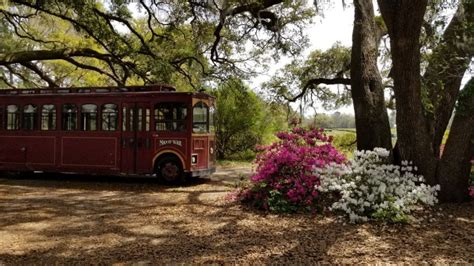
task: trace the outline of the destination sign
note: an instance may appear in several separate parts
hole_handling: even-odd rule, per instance
[[[159,144],[160,146],[169,145],[173,145],[182,146],[182,141],[180,140],[159,140]]]

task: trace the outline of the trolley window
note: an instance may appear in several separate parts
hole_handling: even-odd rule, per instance
[[[201,102],[197,102],[199,103],[196,103],[193,109],[193,132],[199,133],[208,132],[209,128],[208,123],[208,107],[205,103]]]
[[[23,110],[22,123],[22,128],[26,130],[33,130],[37,129],[37,106],[35,105],[29,104],[24,106]]]
[[[19,109],[17,105],[8,105],[6,109],[7,109],[7,125],[6,129],[9,130],[18,130],[20,125],[19,120]]]
[[[122,131],[126,131],[127,127],[126,125],[127,109],[128,108],[124,107],[122,109]]]
[[[145,131],[150,131],[150,108],[146,108],[145,111]]]
[[[97,129],[97,105],[93,104],[85,104],[81,106],[81,118],[82,130],[85,131],[96,131]]]
[[[56,130],[56,109],[55,105],[51,104],[46,104],[42,106],[41,115],[41,130]]]
[[[137,126],[136,130],[139,131],[143,131],[143,117],[144,119],[143,112],[143,108],[139,108],[135,110],[137,110]]]
[[[62,108],[62,129],[68,131],[76,130],[77,128],[77,109],[76,105],[72,104],[64,104]]]
[[[102,104],[101,114],[102,120],[101,118],[102,124],[102,130],[107,131],[116,131],[118,127],[118,108],[116,104],[104,104],[103,106]]]
[[[160,131],[185,131],[186,129],[187,108],[185,104],[181,103],[160,103],[155,105],[154,116],[155,114],[155,130]]]
[[[138,108],[137,111],[137,130],[140,131],[150,131],[150,109],[148,108]]]

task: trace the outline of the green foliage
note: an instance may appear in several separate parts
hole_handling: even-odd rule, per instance
[[[277,190],[272,190],[269,192],[268,203],[268,208],[271,212],[278,213],[294,213],[298,211],[299,207],[295,204],[291,202],[290,203],[284,195],[283,195],[281,191]]]
[[[356,150],[357,146],[356,138],[356,134],[354,131],[353,133],[349,132],[341,132],[340,130],[339,134],[332,134],[332,132],[329,133],[329,135],[333,136],[333,140],[332,143],[335,148],[347,155],[352,153]]]
[[[387,32],[388,30],[384,20],[383,20],[382,16],[375,16],[374,18],[375,24],[376,22],[377,28],[378,28],[383,32]]]
[[[217,141],[217,154],[219,159],[248,160],[254,159],[255,155],[254,149],[257,144],[262,144],[269,139],[273,132],[284,127],[283,120],[280,113],[275,111],[275,107],[266,103],[247,87],[243,83],[242,81],[234,78],[220,85],[218,89],[212,92],[216,99],[216,105],[217,113],[215,118]]]
[[[305,60],[297,59],[288,64],[274,75],[271,80],[263,85],[266,88],[278,99],[291,99],[301,91],[312,79],[319,78],[336,78],[349,77],[350,55],[350,48],[345,47],[336,42],[331,48],[326,51],[316,50],[312,52]],[[322,102],[323,106],[327,109],[334,109],[347,104],[351,103],[350,91],[343,87],[339,88],[337,92],[333,92],[329,87],[322,85],[317,86],[309,86],[310,89],[304,97],[305,101],[311,103],[316,99]]]
[[[371,214],[371,216],[374,220],[382,222],[399,223],[408,223],[410,220],[410,216],[403,212],[400,212],[399,207],[398,209],[395,205],[395,200],[393,197],[386,200],[388,203],[388,207],[381,209],[376,210],[375,212]]]
[[[185,91],[201,89],[206,81],[222,80],[234,75],[247,76],[255,72],[254,65],[263,66],[270,56],[277,58],[283,54],[298,54],[305,46],[308,38],[300,32],[314,14],[314,9],[301,0],[264,3],[259,1],[250,3],[239,1],[226,1],[227,12],[222,12],[221,2],[203,1],[136,1],[113,0],[104,2],[99,0],[83,1],[43,1],[37,2],[12,0],[0,7],[2,45],[0,43],[0,55],[24,51],[49,51],[61,49],[91,49],[95,54],[86,56],[68,55],[53,61],[38,61],[37,65],[43,74],[59,86],[160,83],[170,83]],[[47,80],[38,76],[30,69],[19,63],[14,63],[14,69],[0,69],[0,80],[4,85],[21,87],[35,85],[44,86]],[[31,56],[30,62],[35,62],[35,56]],[[214,62],[209,64],[209,58]]]
[[[225,157],[227,160],[240,161],[245,161],[249,162],[255,159],[255,152],[254,150],[249,148],[249,149],[243,151],[239,151],[232,153],[231,153]]]
[[[56,84],[62,86],[89,86],[112,85],[117,82],[110,76],[123,76],[128,78],[124,82],[129,85],[148,83],[167,83],[175,85],[180,90],[188,91],[194,89],[190,84],[200,84],[204,73],[208,70],[207,61],[203,55],[189,26],[178,26],[169,28],[159,25],[148,25],[148,21],[143,18],[132,18],[127,4],[112,2],[112,10],[108,11],[101,4],[94,1],[88,1],[83,5],[77,5],[75,1],[65,1],[61,4],[53,3],[44,4],[41,8],[52,14],[59,14],[61,9],[65,8],[74,19],[72,23],[52,15],[43,14],[24,21],[21,29],[38,39],[45,40],[38,43],[31,39],[26,39],[13,35],[10,44],[17,48],[21,42],[27,44],[20,46],[29,49],[53,50],[62,48],[77,49],[88,48],[103,54],[113,54],[109,56],[103,56],[107,60],[91,57],[77,57],[73,59],[45,61],[40,66],[45,75],[54,77]],[[136,33],[132,33],[128,27],[119,27],[115,24],[109,24],[103,16],[115,16],[129,23]],[[26,78],[37,84],[41,84],[41,79],[33,76]],[[87,66],[101,70],[104,72],[91,71]],[[140,36],[147,42],[143,43],[136,36]],[[151,30],[162,38],[154,37]],[[16,82],[19,87],[25,84]],[[8,51],[15,52],[14,48]]]

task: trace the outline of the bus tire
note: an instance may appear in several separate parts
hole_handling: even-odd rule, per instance
[[[179,159],[171,156],[165,157],[159,160],[157,164],[156,171],[157,176],[167,184],[179,184],[184,182],[184,173],[183,168]]]

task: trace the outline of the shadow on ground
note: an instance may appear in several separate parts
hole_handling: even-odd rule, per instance
[[[308,215],[280,216],[248,211],[237,205],[226,201],[225,196],[231,190],[234,182],[250,174],[250,169],[221,169],[214,177],[195,180],[192,184],[180,187],[171,187],[161,184],[152,178],[137,178],[66,175],[47,175],[30,177],[26,179],[0,179],[0,264],[43,264],[151,263],[162,262],[179,263],[225,263],[232,262],[261,263],[302,263],[321,262],[340,263],[394,261],[407,262],[473,262],[474,210],[473,204],[443,206],[443,211],[436,221],[425,226],[411,226],[348,225],[337,222],[334,218]]]

